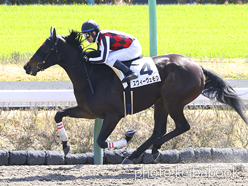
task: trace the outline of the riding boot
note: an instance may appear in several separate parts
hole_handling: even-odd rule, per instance
[[[122,71],[125,76],[125,77],[122,81],[122,83],[131,81],[132,80],[138,78],[138,75],[125,65],[121,62],[118,60],[116,60],[113,66],[119,70]]]

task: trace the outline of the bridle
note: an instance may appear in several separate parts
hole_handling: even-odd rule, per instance
[[[42,71],[46,68],[44,66],[46,62],[46,61],[52,53],[54,50],[56,53],[57,59],[57,63],[60,62],[61,58],[61,53],[58,52],[58,43],[59,39],[60,38],[56,37],[56,41],[55,42],[53,41],[49,38],[45,41],[48,41],[52,43],[53,44],[49,51],[44,59],[45,60],[41,60],[41,58],[37,55],[37,51],[34,55],[39,61],[36,66],[36,70],[37,69],[41,71]],[[87,78],[92,94],[94,94],[94,91],[90,80],[89,77],[88,71],[85,62],[86,61],[79,56],[80,60],[81,59],[79,64],[77,65],[72,65],[60,63],[59,65],[70,66],[68,67],[76,68],[80,66],[81,66],[82,62],[84,65],[84,67]],[[82,51],[84,52],[83,49]]]
[[[40,61],[37,64],[36,68],[39,70],[42,70],[40,71],[44,70],[44,66],[46,62],[46,61],[52,53],[54,51],[56,52],[57,60],[58,63],[61,59],[61,55],[58,51],[58,44],[57,46],[59,39],[60,38],[56,37],[56,41],[55,42],[48,38],[46,41],[48,41],[52,43],[53,44],[49,51],[44,59],[45,60],[41,60],[39,56],[38,57],[37,52],[33,55]]]
[[[37,52],[33,55],[40,61],[37,64],[36,68],[41,71],[45,69],[44,66],[46,62],[46,61],[52,53],[54,51],[56,52],[57,60],[57,64],[61,59],[61,53],[59,53],[58,48],[58,43],[59,39],[60,38],[56,37],[56,41],[55,42],[53,41],[49,38],[45,41],[48,41],[52,43],[53,44],[49,51],[44,59],[45,60],[41,60],[41,58],[36,54]],[[74,68],[76,68],[80,66],[81,66],[82,63],[85,62],[83,59],[81,59],[79,64],[77,65],[73,65],[62,63],[59,64],[62,66],[66,66]]]

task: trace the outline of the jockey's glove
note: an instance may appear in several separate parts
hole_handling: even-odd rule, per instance
[[[88,56],[86,55],[84,55],[83,58],[85,61],[86,62],[90,61],[88,60]]]

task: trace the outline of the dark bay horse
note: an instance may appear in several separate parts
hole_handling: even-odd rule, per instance
[[[133,89],[133,113],[137,113],[154,105],[154,114],[155,124],[153,133],[150,138],[146,141],[135,151],[130,156],[123,160],[123,164],[132,163],[134,159],[139,157],[142,153],[152,145],[152,155],[155,160],[159,155],[158,149],[167,141],[189,130],[190,126],[184,115],[183,110],[186,105],[195,99],[201,94],[211,99],[215,99],[220,102],[229,105],[239,114],[247,125],[248,121],[243,111],[244,106],[242,100],[228,84],[216,73],[201,66],[192,60],[182,55],[176,54],[167,54],[159,56],[151,57],[158,69],[161,78],[160,82],[136,88]],[[123,96],[124,89],[121,82],[112,69],[106,65],[86,63],[80,56],[86,52],[81,47],[82,38],[80,33],[71,31],[69,35],[62,37],[56,34],[56,30],[53,29],[50,36],[25,65],[24,68],[27,74],[36,75],[38,72],[56,64],[60,65],[67,73],[73,84],[75,97],[78,105],[73,107],[58,111],[55,116],[55,120],[58,126],[61,139],[63,142],[63,149],[66,155],[68,153],[67,136],[64,130],[62,122],[62,118],[66,116],[78,118],[86,118],[91,119],[100,118],[104,119],[100,133],[97,140],[98,145],[102,148],[110,147],[106,140],[115,128],[120,119],[124,117]],[[174,121],[176,126],[174,130],[166,134],[167,118],[169,114]],[[94,95],[91,91],[94,90]]]

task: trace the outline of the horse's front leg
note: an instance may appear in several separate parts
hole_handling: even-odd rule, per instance
[[[121,140],[116,143],[117,142],[106,142],[106,141],[108,137],[112,132],[115,128],[121,118],[121,117],[115,114],[106,114],[104,118],[103,123],[101,129],[101,130],[97,139],[97,143],[100,147],[104,149],[105,148],[112,148],[124,146],[126,145],[127,141]]]
[[[64,154],[66,155],[68,154],[70,150],[70,146],[67,144],[68,138],[62,121],[63,117],[67,116],[77,118],[95,118],[93,117],[83,109],[78,106],[69,108],[61,110],[60,110],[56,113],[55,118],[54,118],[57,124],[58,131],[59,133],[60,139],[62,142]]]

